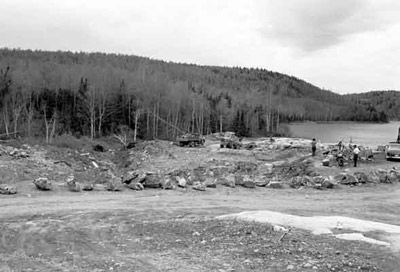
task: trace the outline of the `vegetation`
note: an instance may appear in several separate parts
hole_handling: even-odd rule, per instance
[[[184,132],[195,132],[206,134],[221,131],[234,131],[243,136],[282,134],[287,130],[282,124],[294,121],[329,121],[350,120],[380,122],[386,122],[390,119],[398,119],[400,115],[398,111],[399,94],[391,95],[381,92],[371,94],[343,96],[314,86],[297,78],[262,69],[232,68],[173,63],[135,56],[95,53],[49,52],[25,50],[13,50],[0,48],[0,134],[10,135],[18,133],[23,136],[40,136],[51,142],[56,135],[68,134],[93,138],[114,133],[120,130],[121,126],[131,128],[134,136],[147,139],[159,138],[164,139],[173,139]],[[396,101],[391,101],[394,96]]]

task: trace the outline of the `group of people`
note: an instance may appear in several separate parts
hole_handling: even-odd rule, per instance
[[[359,147],[356,145],[354,145],[349,147],[352,147],[353,157],[354,168],[355,167],[357,167],[358,160],[360,151]],[[315,156],[317,147],[317,143],[315,138],[313,138],[311,144],[312,157],[313,156]],[[338,144],[339,151],[343,149],[344,147],[342,142],[341,140]]]

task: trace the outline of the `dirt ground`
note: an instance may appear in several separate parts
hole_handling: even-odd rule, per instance
[[[388,247],[368,244],[364,242],[340,240],[330,235],[314,235],[305,230],[295,229],[286,232],[276,228],[272,225],[234,220],[217,220],[216,216],[247,211],[260,211],[265,210],[303,216],[338,215],[396,225],[400,223],[400,184],[369,184],[357,186],[340,186],[334,189],[320,190],[309,188],[294,188],[274,189],[261,187],[252,189],[238,187],[230,188],[221,186],[201,192],[186,188],[178,188],[174,190],[148,189],[139,192],[128,189],[117,192],[98,190],[87,192],[68,192],[64,179],[72,173],[78,175],[94,161],[104,167],[113,167],[117,173],[124,162],[129,161],[129,167],[162,172],[184,167],[193,167],[215,161],[246,161],[262,163],[279,160],[289,160],[293,157],[307,156],[308,150],[290,150],[265,152],[262,162],[253,151],[220,149],[216,141],[208,140],[206,147],[192,148],[183,148],[164,142],[142,143],[128,154],[111,151],[103,153],[90,153],[96,160],[87,160],[85,153],[57,149],[37,148],[30,152],[30,158],[14,158],[5,154],[0,156],[1,181],[18,187],[18,195],[0,195],[0,271],[337,271],[400,271],[400,253]],[[387,162],[381,159],[361,163],[356,171],[368,171],[372,169],[390,169],[397,166],[397,162]],[[318,154],[313,160],[315,170],[331,175],[345,171],[354,172],[354,168],[349,164],[343,169],[321,166],[322,155]],[[51,179],[56,187],[51,191],[38,191],[31,182],[41,174]],[[102,174],[95,169],[84,170],[97,175],[88,178],[96,179]],[[365,235],[372,237],[382,237],[382,233],[372,232]],[[337,231],[345,233],[345,229]]]

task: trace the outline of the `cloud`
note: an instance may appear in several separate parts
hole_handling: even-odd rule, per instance
[[[258,2],[260,20],[262,24],[260,31],[265,38],[275,40],[281,45],[307,52],[313,52],[333,46],[343,42],[347,38],[352,35],[370,31],[375,31],[381,29],[394,21],[389,17],[385,18],[384,13],[393,8],[392,1],[384,0],[377,5],[376,1],[362,0],[349,0],[343,1],[321,0],[293,0],[281,1],[267,0],[262,2]]]

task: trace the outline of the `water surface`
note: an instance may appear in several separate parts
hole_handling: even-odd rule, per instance
[[[379,145],[385,145],[389,142],[397,140],[398,132],[400,126],[400,122],[397,121],[388,123],[378,124],[354,122],[340,122],[318,123],[313,122],[299,123],[294,123],[289,125],[293,137],[311,138],[315,138],[319,141],[329,143],[336,143],[342,140],[347,144],[351,141],[356,144],[360,144],[365,146],[376,147]]]

